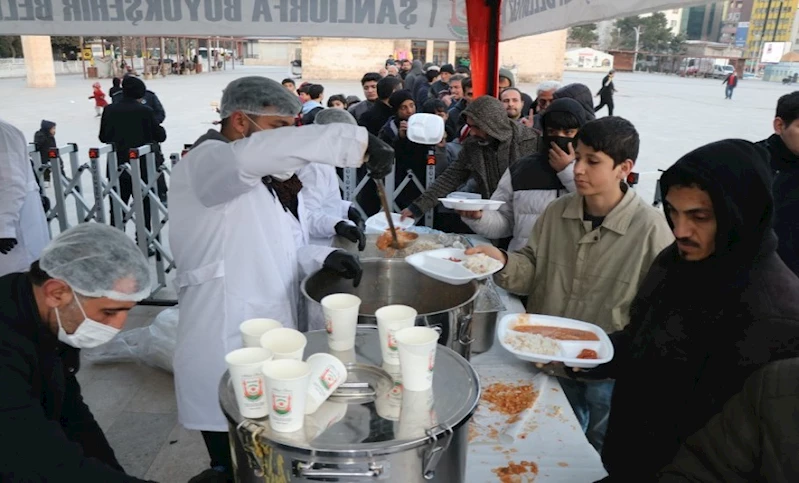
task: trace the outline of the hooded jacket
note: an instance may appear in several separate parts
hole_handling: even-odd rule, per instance
[[[746,483],[752,481],[763,483],[786,483],[799,481],[799,468],[796,457],[799,452],[799,427],[796,423],[796,409],[799,405],[799,359],[794,358],[771,363],[748,378],[741,392],[728,401],[722,412],[713,417],[706,426],[687,440],[673,461],[659,477],[658,483],[688,483],[700,481],[707,483]]]
[[[630,308],[630,323],[625,330],[611,335],[615,353],[613,361],[582,376],[616,378],[602,460],[613,481],[648,481],[671,460],[685,439],[705,425],[742,386],[747,376],[770,361],[799,356],[799,280],[776,255],[776,238],[771,227],[773,208],[767,153],[746,140],[726,140],[704,146],[684,156],[661,176],[664,198],[673,186],[695,184],[707,191],[712,201],[717,224],[716,251],[703,261],[684,261],[674,243],[662,252],[653,263]]]
[[[424,75],[422,62],[418,60],[414,60],[412,63],[412,67],[404,79],[404,84],[403,88],[411,92],[411,93],[415,92],[415,83],[418,76],[422,76]]]
[[[549,147],[544,136],[540,152],[522,158],[504,173],[491,199],[504,202],[498,211],[483,211],[480,219],[475,220],[463,218],[464,222],[476,233],[491,239],[501,239],[513,235],[508,251],[517,251],[526,246],[535,223],[552,201],[567,193],[575,191],[573,168],[571,164],[558,173],[550,166],[548,153]],[[574,116],[581,127],[587,122],[585,112],[579,103],[572,99],[560,99],[553,102],[545,112],[565,112]]]
[[[596,119],[592,94],[590,89],[583,84],[578,83],[574,83],[562,87],[553,93],[553,100],[568,98],[575,100],[581,105],[585,113],[586,122]],[[534,127],[538,130],[543,132],[542,121],[543,112],[539,112],[534,118]]]
[[[522,91],[521,96],[523,102],[523,106],[522,110],[521,117],[525,117],[529,116],[529,112],[533,107],[534,102],[533,98]],[[515,77],[511,70],[504,68],[500,68],[498,77],[502,78],[504,77],[510,81],[510,87],[516,87]]]
[[[57,148],[57,144],[54,137],[50,132],[51,129],[57,125],[53,122],[42,119],[40,130],[35,133],[34,138],[34,143],[38,152],[42,153],[42,160],[44,163],[47,159],[46,153],[49,148]]]
[[[773,193],[775,204],[775,214],[774,227],[778,240],[778,253],[785,263],[795,274],[799,275],[799,157],[792,153],[778,135],[775,134],[757,144],[769,150],[771,161],[771,168],[774,174]]]
[[[524,126],[509,119],[503,105],[498,99],[488,96],[483,96],[472,101],[461,115],[470,117],[474,126],[486,132],[491,139],[487,141],[471,135],[463,144],[463,148],[456,162],[450,165],[427,191],[408,207],[418,216],[432,208],[438,203],[438,198],[444,197],[455,190],[473,176],[476,181],[482,198],[488,198],[494,193],[504,172],[514,163],[523,157],[539,151],[540,135],[531,128]]]

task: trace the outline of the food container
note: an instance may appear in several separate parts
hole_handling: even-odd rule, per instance
[[[453,198],[438,198],[445,208],[461,211],[497,211],[505,202],[493,200],[475,199]]]
[[[422,273],[440,281],[453,285],[461,285],[470,281],[487,279],[503,268],[503,264],[485,255],[472,255],[481,256],[487,261],[487,270],[482,273],[473,272],[466,265],[468,257],[463,249],[447,248],[422,252],[406,257],[406,261]]]
[[[420,227],[412,227],[408,231],[418,234],[418,238],[406,248],[399,250],[390,249],[388,250],[379,250],[376,244],[378,238],[382,232],[377,234],[366,234],[366,243],[365,250],[360,253],[357,249],[357,244],[338,236],[334,237],[333,248],[341,248],[359,256],[361,259],[374,258],[394,258],[403,259],[407,256],[414,254],[425,248],[429,249],[448,248],[467,248],[471,246],[468,240],[464,236],[456,234],[432,233],[425,233],[426,228]]]
[[[377,403],[397,390],[391,375],[381,368],[381,355],[376,328],[359,327],[356,337],[357,362],[348,364],[349,378],[319,410],[326,414],[307,414],[304,429],[295,433],[277,433],[271,430],[267,419],[250,420],[242,418],[238,411],[228,374],[220,382],[220,403],[229,424],[235,464],[235,476],[238,483],[273,482],[347,482],[370,481],[405,483],[421,483],[427,481],[446,483],[464,482],[468,440],[468,422],[475,410],[480,396],[478,375],[465,359],[445,347],[439,347],[436,356],[433,386],[430,393],[422,393],[420,405],[430,407],[428,417],[421,418],[416,410],[412,420],[402,420],[401,404],[417,402],[394,394],[392,400],[401,401],[399,409],[378,410]],[[308,334],[308,354],[328,352],[326,332],[316,331]]]
[[[440,343],[454,350],[468,360],[470,353],[473,309],[480,285],[475,281],[455,286],[438,281],[418,272],[403,260],[389,259],[362,259],[363,277],[359,287],[353,287],[352,281],[344,279],[333,273],[323,269],[311,275],[304,280],[301,288],[306,300],[308,317],[317,319],[322,310],[319,301],[326,296],[335,293],[350,293],[361,298],[359,324],[376,325],[375,311],[383,306],[399,304],[411,306],[418,311],[416,325],[439,327],[441,331]],[[319,325],[312,320],[311,325]]]

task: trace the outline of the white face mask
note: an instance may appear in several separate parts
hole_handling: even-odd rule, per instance
[[[56,316],[58,324],[58,339],[62,342],[79,349],[88,349],[96,347],[109,341],[119,333],[119,329],[111,327],[88,318],[73,289],[73,294],[75,301],[84,317],[84,319],[75,332],[71,334],[67,334],[62,326],[58,309],[56,307]]]

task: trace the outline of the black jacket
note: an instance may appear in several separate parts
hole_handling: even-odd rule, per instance
[[[128,150],[146,144],[162,142],[166,140],[166,132],[157,122],[154,112],[151,108],[131,98],[124,98],[118,102],[110,105],[103,110],[99,135],[99,141],[108,144],[112,143],[116,145],[118,164],[129,162]]]
[[[742,386],[752,372],[772,361],[799,356],[799,280],[776,255],[776,238],[771,230],[772,206],[766,152],[745,141],[728,140],[708,145],[689,153],[663,174],[661,181],[664,197],[672,186],[696,183],[707,191],[713,203],[717,226],[715,254],[701,261],[684,261],[679,254],[676,244],[667,248],[656,258],[631,305],[630,323],[624,330],[610,335],[616,352],[613,361],[585,374],[592,377],[610,377],[616,379],[602,458],[613,482],[650,481],[660,469],[671,461],[686,438],[704,426]]]
[[[155,118],[157,124],[162,124],[165,120],[166,114],[162,104],[155,93],[146,89],[142,104],[149,107],[153,110]],[[111,94],[112,104],[118,103],[124,99],[123,92],[120,90]]]
[[[743,483],[755,481],[761,483],[793,483],[799,481],[799,403],[799,359],[789,359],[770,364],[748,378],[741,392],[728,401],[721,413],[713,417],[705,427],[690,437],[680,450],[672,463],[662,473],[658,481],[662,483]]]
[[[463,98],[451,105],[448,114],[448,118],[446,124],[446,131],[448,136],[447,141],[451,142],[458,138],[462,129],[465,124],[465,120],[461,115],[467,106],[467,102],[465,98]]]
[[[393,111],[391,107],[382,101],[376,101],[373,105],[367,112],[362,115],[358,121],[359,125],[366,128],[369,133],[377,136],[380,132],[382,128],[393,114]]]
[[[0,454],[0,482],[76,482],[95,483],[144,481],[125,474],[106,438],[83,399],[76,375],[79,368],[79,350],[61,343],[40,318],[27,274],[13,273],[0,278],[0,379],[2,383],[2,396],[0,400],[0,437],[6,442]]]
[[[422,112],[423,107],[426,102],[430,99],[430,92],[431,84],[426,77],[422,76],[416,79],[414,86],[414,100],[416,107],[417,112]]]
[[[434,99],[440,99],[442,92],[449,90],[449,84],[442,80],[438,80],[430,86],[429,94],[429,98]]]
[[[770,156],[770,163],[774,176],[773,192],[775,203],[775,215],[774,228],[778,238],[778,253],[784,262],[795,274],[799,275],[799,156],[794,155],[785,145],[779,135],[775,134],[757,144],[769,150]]]
[[[47,151],[51,148],[57,148],[57,144],[54,136],[50,133],[50,129],[56,125],[49,121],[42,121],[41,129],[34,134],[34,143],[37,149],[42,155],[42,161],[47,162]]]

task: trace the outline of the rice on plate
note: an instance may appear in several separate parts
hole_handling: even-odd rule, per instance
[[[556,340],[536,334],[524,333],[510,330],[505,334],[504,342],[512,347],[516,351],[545,355],[560,355],[560,346]]]
[[[493,271],[501,266],[501,262],[498,261],[482,253],[467,256],[463,263],[464,267],[476,274],[479,275],[485,274]]]

